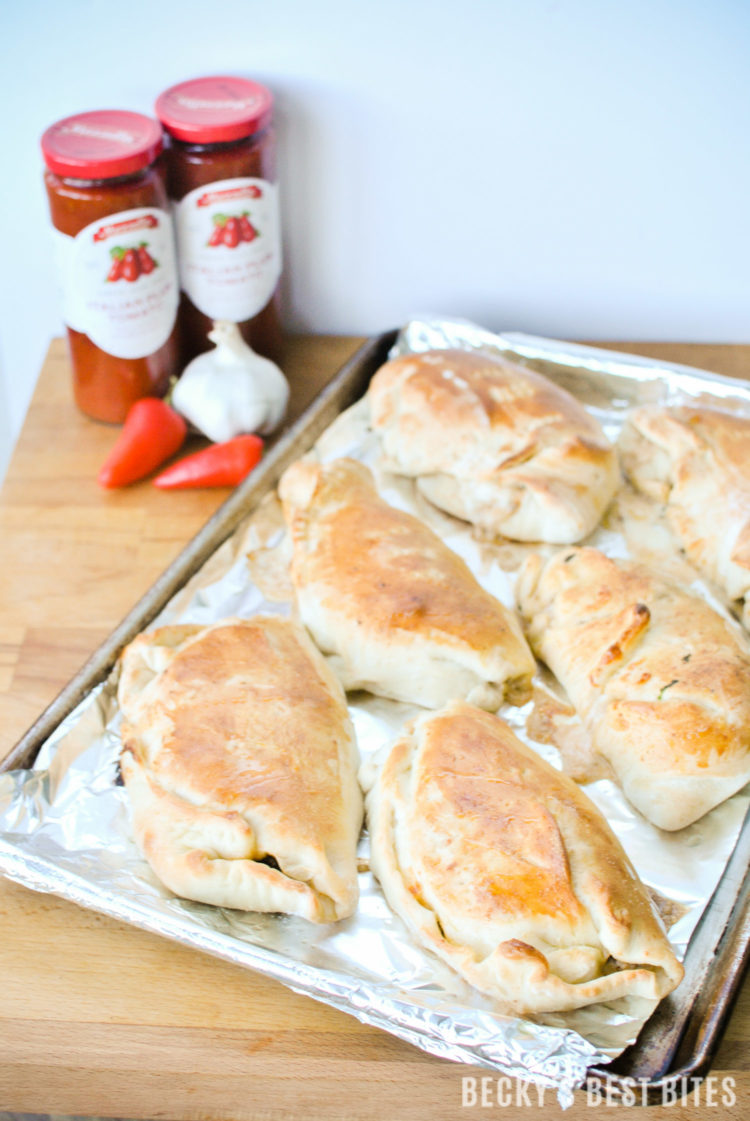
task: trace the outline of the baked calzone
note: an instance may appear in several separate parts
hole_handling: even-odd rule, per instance
[[[131,804],[135,839],[159,879],[175,894],[201,902],[250,911],[291,913],[319,923],[351,916],[358,901],[356,849],[364,809],[356,775],[357,758],[352,727],[340,685],[300,626],[282,617],[269,615],[223,621],[207,627],[170,626],[139,636],[123,651],[118,696],[123,715],[121,771]]]
[[[624,470],[637,489],[666,504],[667,519],[690,560],[734,601],[739,601],[744,623],[750,628],[750,419],[714,409],[685,407],[668,408],[644,406],[630,413],[619,438]]]
[[[518,579],[517,596],[532,647],[560,681],[589,733],[594,749],[609,762],[629,802],[657,827],[671,831],[689,825],[750,781],[750,644],[743,633],[698,596],[667,581],[643,565],[609,558],[593,548],[563,549],[546,561],[536,554],[527,559]]]
[[[616,455],[597,420],[571,395],[542,376],[505,359],[462,350],[436,350],[392,359],[377,371],[367,392],[373,428],[379,433],[387,463],[395,472],[415,478],[420,491],[435,505],[493,535],[528,542],[570,543],[582,540],[597,526],[620,481]]]
[[[573,781],[555,770],[521,742],[502,719],[460,701],[414,721],[395,744],[366,797],[372,866],[388,901],[421,945],[433,951],[478,989],[520,1014],[561,1011],[630,996],[657,1000],[677,986],[683,972],[653,912],[645,890],[618,841],[595,806]]]
[[[484,707],[496,710],[505,699],[517,705],[528,699],[535,663],[515,614],[480,586],[465,563],[418,518],[389,506],[379,495],[368,467],[352,459],[340,459],[324,465],[309,457],[293,464],[283,475],[279,490],[293,546],[291,572],[301,618],[347,690],[364,689],[383,696],[432,708],[454,697],[467,698]]]

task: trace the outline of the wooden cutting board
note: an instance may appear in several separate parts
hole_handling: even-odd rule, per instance
[[[129,1118],[230,1119],[446,1119],[474,1117],[541,1118],[560,1111],[551,1091],[540,1106],[537,1092],[486,1071],[443,1061],[265,978],[0,879],[0,1110]],[[226,491],[162,493],[146,482],[116,493],[99,490],[94,478],[118,431],[80,416],[71,403],[69,370],[63,341],[55,340],[50,349],[0,497],[0,757],[4,756],[36,717],[227,495]],[[716,1081],[678,1106],[640,1109],[634,1118],[750,1117],[750,985],[745,983],[716,1059]],[[359,344],[358,338],[318,337],[292,338],[285,367],[292,385],[293,414],[298,414]],[[608,343],[600,344],[750,379],[750,346]],[[590,1118],[607,1109],[579,1094],[566,1118]],[[721,1110],[706,1098],[709,1092],[722,1102],[721,1077],[732,1077],[735,1103]]]

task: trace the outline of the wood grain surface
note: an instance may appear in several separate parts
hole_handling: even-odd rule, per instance
[[[580,1093],[564,1115],[551,1091],[544,1095],[491,1072],[443,1061],[268,979],[71,905],[0,879],[0,1110],[60,1115],[222,1121],[300,1118],[363,1121],[486,1117],[529,1118],[557,1115],[575,1119],[613,1113],[612,1107]],[[227,491],[161,492],[146,482],[118,492],[101,491],[94,479],[118,431],[80,416],[72,405],[65,345],[58,339],[51,346],[0,497],[0,759],[221,502]],[[716,1058],[713,1081],[689,1092],[678,1104],[638,1108],[635,1119],[750,1117],[750,984],[744,984]],[[357,346],[360,339],[321,336],[290,339],[285,367],[291,383],[294,414],[299,413]],[[750,379],[750,346],[598,343]]]

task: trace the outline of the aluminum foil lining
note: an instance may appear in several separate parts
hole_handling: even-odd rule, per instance
[[[616,1002],[563,1014],[521,1019],[498,1015],[492,1004],[437,959],[416,947],[400,920],[392,914],[369,869],[366,832],[360,842],[360,906],[352,919],[322,927],[288,916],[250,914],[198,904],[174,897],[158,883],[132,841],[127,798],[116,777],[120,744],[115,675],[93,690],[45,743],[32,769],[0,775],[0,871],[10,878],[276,978],[293,989],[338,1008],[440,1057],[489,1068],[557,1090],[561,1105],[569,1106],[589,1067],[606,1064],[634,1040],[655,1005],[644,1001]],[[400,332],[393,354],[456,346],[504,353],[540,370],[574,393],[616,439],[626,409],[645,402],[715,402],[750,416],[750,388],[739,382],[677,365],[517,334],[495,335],[463,320],[418,320]],[[680,959],[736,844],[750,799],[750,786],[677,835],[660,832],[633,811],[613,783],[599,778],[583,787],[606,817],[669,921],[669,938]],[[278,503],[271,494],[175,597],[153,625],[179,621],[203,624],[262,611],[289,613],[288,544]],[[316,444],[317,454],[325,460],[351,454],[371,466],[385,500],[422,517],[465,559],[483,586],[512,607],[515,572],[529,546],[500,546],[479,540],[466,525],[429,506],[409,481],[383,473],[364,399],[339,416]],[[680,555],[655,509],[628,495],[587,541],[614,556],[655,554],[738,625]],[[364,694],[353,694],[349,702],[363,765],[373,767],[417,708]],[[558,768],[563,762],[555,744],[532,739],[526,728],[533,702],[501,711],[518,735]],[[555,686],[540,670],[538,689],[554,699]]]

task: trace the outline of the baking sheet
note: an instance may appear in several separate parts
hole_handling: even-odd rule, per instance
[[[127,801],[117,779],[119,717],[111,678],[86,691],[82,702],[47,739],[33,766],[0,776],[0,867],[9,877],[263,972],[443,1057],[482,1065],[556,1088],[564,1105],[592,1067],[605,1064],[633,1041],[653,1006],[620,1003],[532,1021],[497,1016],[491,1001],[472,990],[439,961],[417,950],[367,870],[367,837],[362,838],[361,906],[353,919],[323,929],[289,917],[242,914],[175,899],[159,885],[131,842]],[[461,320],[412,322],[398,335],[396,352],[457,345],[502,351],[542,370],[577,395],[615,437],[627,406],[645,401],[708,398],[750,416],[750,390],[741,383],[692,370],[526,336],[493,335]],[[661,834],[632,811],[611,781],[588,782],[585,789],[609,819],[640,874],[671,920],[670,939],[682,958],[738,838],[750,796],[747,789],[680,834]],[[271,498],[248,516],[153,621],[211,622],[225,616],[291,610],[284,583],[287,544],[278,509]],[[318,441],[317,452],[326,459],[352,454],[373,466],[381,492],[390,503],[420,514],[466,560],[484,586],[511,607],[514,573],[528,546],[497,547],[474,536],[468,527],[426,505],[410,483],[379,470],[377,440],[368,428],[366,407],[358,403],[337,419]],[[655,510],[634,501],[622,503],[588,541],[617,556],[652,547],[654,533],[663,550],[672,548]],[[375,759],[417,709],[361,694],[349,698],[362,759]],[[502,710],[518,733],[557,766],[563,761],[554,745],[530,739],[525,730],[531,707]],[[721,611],[726,609],[693,572],[684,573]],[[685,565],[676,550],[669,563]]]

